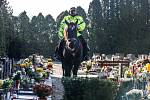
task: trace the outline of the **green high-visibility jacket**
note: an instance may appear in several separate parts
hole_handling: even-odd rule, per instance
[[[74,16],[69,15],[67,16],[65,16],[62,21],[61,21],[59,30],[58,35],[60,39],[63,39],[64,37],[64,29],[67,25],[65,21],[69,22],[67,23],[74,22],[74,24],[77,20],[78,21],[77,26],[78,24],[78,29],[77,36],[80,36],[81,35],[80,31],[81,33],[85,28],[86,25],[82,17],[77,15],[73,17]]]

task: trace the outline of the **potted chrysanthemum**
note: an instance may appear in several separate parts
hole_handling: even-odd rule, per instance
[[[48,85],[41,83],[39,84],[37,84],[33,86],[33,91],[39,98],[39,100],[47,100],[46,97],[52,94],[52,87]]]
[[[21,76],[21,72],[19,70],[14,77],[13,78],[13,79],[15,83],[15,88],[18,89],[19,89],[20,85]]]
[[[92,61],[88,60],[90,61],[87,61],[86,66],[86,78],[87,76],[88,75],[90,70],[92,67]]]

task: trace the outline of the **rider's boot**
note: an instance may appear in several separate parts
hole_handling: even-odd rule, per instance
[[[85,40],[82,35],[78,37],[83,47],[83,57],[82,61],[90,60],[89,59],[89,54],[88,53],[90,49],[89,48]]]
[[[91,50],[87,47],[89,46],[86,46],[82,49],[84,49],[83,52],[83,61],[86,61],[90,59],[89,54],[89,50]]]
[[[59,50],[59,46],[57,46],[55,50],[54,56],[54,60],[59,61],[60,61]]]
[[[55,51],[55,57],[59,62],[61,60],[62,54],[63,51],[62,51],[64,47],[64,42],[65,44],[64,39],[62,39],[58,45]]]

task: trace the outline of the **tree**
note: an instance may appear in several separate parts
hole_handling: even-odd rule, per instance
[[[105,51],[108,53],[112,53],[110,54],[117,52],[118,52],[118,40],[117,42],[119,32],[118,31],[118,23],[119,19],[118,15],[119,17],[118,12],[118,0],[102,0],[102,12],[103,10],[102,14],[103,12],[104,22],[103,26],[104,28],[104,32],[106,36]]]
[[[39,13],[37,17],[36,16],[32,17],[31,23],[30,27],[31,27],[32,41],[32,53],[37,53],[42,54],[43,52],[43,48],[45,40],[44,42],[43,40],[43,34],[45,34],[46,26],[45,22],[46,23],[44,16],[43,17],[42,13]]]
[[[1,22],[0,27],[0,56],[6,56],[8,53],[9,42],[11,41],[11,37],[13,36],[11,36],[13,33],[13,27],[11,18],[12,16],[12,9],[8,6],[8,2],[5,0],[1,0],[0,3],[0,24]]]
[[[55,48],[55,47],[57,44],[58,39],[56,31],[56,23],[52,16],[51,15],[47,15],[45,18],[46,22],[46,26],[47,28],[45,32],[46,32],[47,36],[47,47],[46,45],[47,49],[46,48],[47,52],[47,55],[50,56],[51,55],[52,56],[54,52]]]
[[[98,52],[105,53],[105,51],[104,50],[106,41],[105,40],[106,36],[105,38],[106,35],[104,33],[103,20],[102,11],[101,2],[98,0],[94,0],[90,3],[88,11],[88,18],[90,22],[89,21],[89,25],[88,30],[90,35],[90,39],[89,44],[90,42],[90,47],[92,47],[91,50],[91,52]]]

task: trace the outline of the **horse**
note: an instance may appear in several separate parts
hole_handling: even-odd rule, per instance
[[[64,47],[62,54],[62,58],[61,60],[62,62],[63,76],[70,77],[71,77],[71,76],[73,72],[73,76],[77,76],[79,66],[80,66],[83,54],[83,49],[82,45],[80,41],[77,37],[77,20],[75,23],[71,22],[69,24],[66,20],[67,27],[68,25],[67,32],[67,42],[65,42]]]

